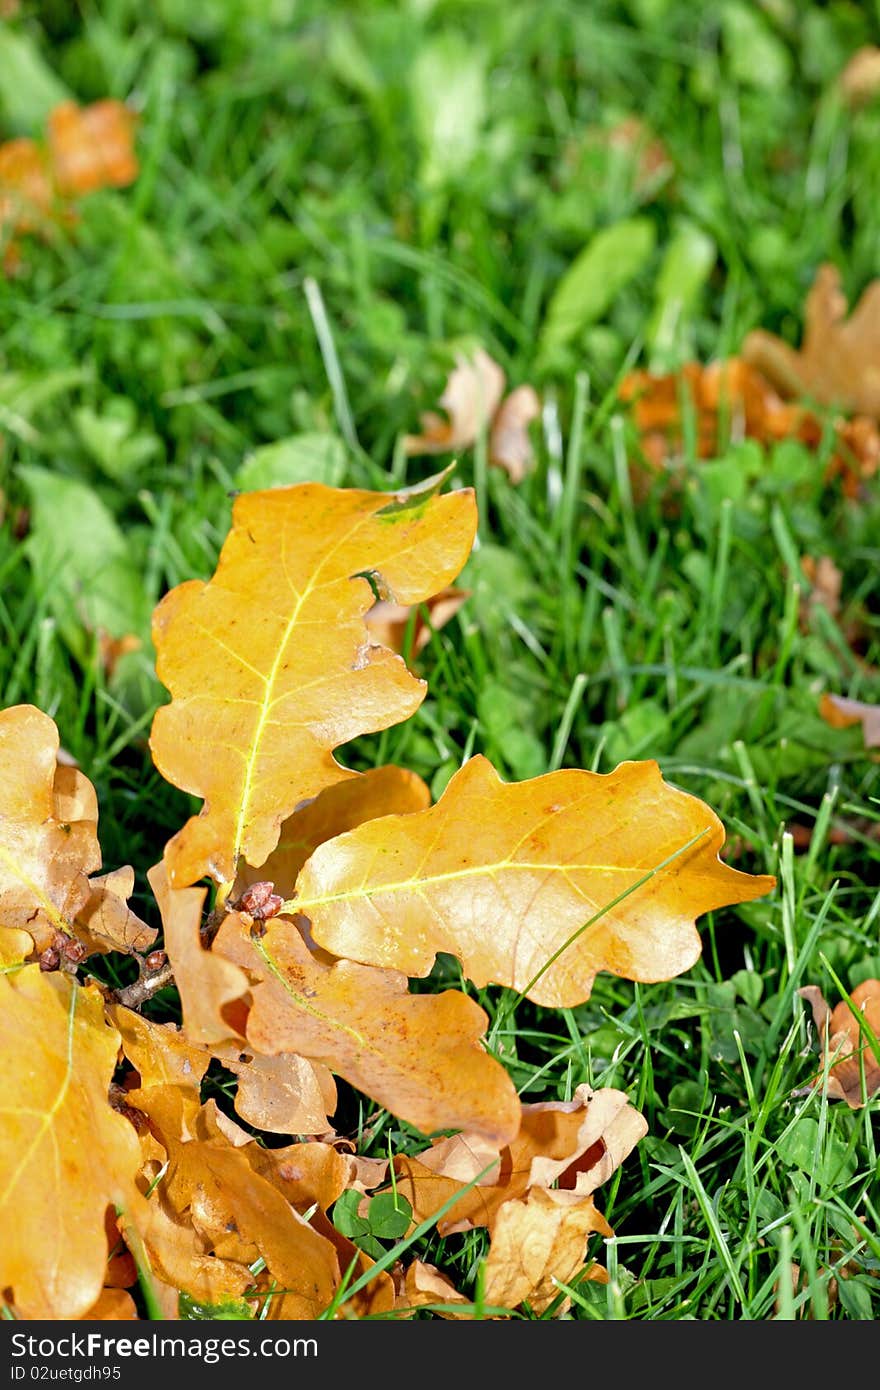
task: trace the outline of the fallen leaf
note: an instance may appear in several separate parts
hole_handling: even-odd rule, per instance
[[[133,1298],[124,1288],[103,1288],[94,1305],[81,1316],[85,1320],[94,1321],[117,1320],[140,1320],[140,1316]]]
[[[144,1202],[135,1184],[142,1157],[135,1129],[109,1106],[108,1091],[117,1059],[119,1036],[105,1020],[102,995],[94,985],[83,989],[62,972],[45,974],[33,963],[0,978],[0,1045],[4,1059],[4,1124],[0,1136],[0,1219],[4,1235],[0,1252],[0,1288],[11,1291],[14,1304],[27,1318],[62,1319],[83,1317],[101,1295],[108,1258],[105,1216],[108,1205],[120,1208],[135,1220],[145,1216]]]
[[[537,1188],[524,1199],[506,1201],[499,1210],[492,1229],[490,1247],[485,1266],[483,1296],[490,1306],[515,1309],[526,1302],[539,1317],[560,1295],[559,1281],[570,1285],[583,1271],[590,1236],[595,1233],[605,1237],[613,1236],[613,1230],[595,1207],[593,1197]],[[607,1272],[600,1266],[592,1265],[582,1274],[583,1278],[607,1282]],[[568,1296],[561,1300],[561,1311],[570,1304]]]
[[[39,952],[49,946],[56,932],[73,936],[73,922],[92,894],[87,876],[101,867],[100,850],[92,818],[70,822],[56,817],[55,786],[59,740],[53,720],[31,705],[18,705],[0,712],[0,784],[5,788],[0,813],[0,910],[4,926],[27,930]],[[64,769],[60,775],[65,782],[75,769]]]
[[[873,280],[865,289],[852,313],[846,319],[847,301],[842,292],[840,271],[832,263],[821,264],[806,300],[802,347],[796,350],[779,337],[759,329],[747,334],[742,346],[743,360],[763,374],[784,397],[810,398],[820,404],[880,419],[880,280]]]
[[[138,1074],[140,1088],[146,1090],[161,1086],[175,1087],[180,1095],[184,1120],[181,1130],[191,1135],[201,1104],[200,1086],[210,1061],[208,1050],[190,1043],[175,1023],[157,1023],[145,1018],[135,1011],[113,1003],[107,1011],[110,1020],[119,1032],[124,1056]]]
[[[475,986],[496,983],[517,990],[544,1007],[571,1007],[588,999],[596,973],[606,971],[645,983],[670,978],[692,967],[702,947],[694,919],[702,913],[769,893],[776,880],[732,870],[718,858],[725,836],[721,822],[702,801],[665,783],[655,761],[623,763],[609,775],[569,769],[506,785],[486,759],[478,754],[456,772],[436,806],[404,817],[382,817],[317,847],[298,877],[294,909],[310,919],[313,938],[331,954],[416,976],[428,975],[439,951],[456,955]]]
[[[206,893],[204,888],[173,888],[170,883],[164,860],[146,872],[159,909],[164,929],[164,948],[173,968],[175,984],[180,995],[186,1038],[192,1043],[211,1044],[237,1038],[237,1029],[223,1016],[223,1009],[241,998],[247,992],[247,980],[243,972],[230,962],[214,954],[202,945],[200,930]]]
[[[164,852],[171,885],[181,888],[209,874],[230,889],[241,860],[260,868],[277,844],[281,825],[302,801],[354,774],[334,760],[331,750],[359,735],[384,729],[408,717],[420,705],[426,690],[394,652],[371,644],[364,618],[374,599],[367,571],[384,595],[402,603],[420,603],[450,583],[469,557],[476,529],[474,495],[469,488],[434,497],[443,476],[406,493],[385,494],[305,484],[239,495],[234,502],[232,531],[225,541],[214,577],[206,583],[192,580],[175,588],[159,603],[153,620],[158,672],[173,698],[156,712],[149,744],[157,767],[170,782],[204,799],[203,809],[169,843]]]
[[[385,601],[377,601],[366,615],[365,622],[377,641],[394,651],[403,654],[407,631],[411,617],[415,613],[410,643],[410,653],[414,658],[426,647],[434,632],[443,627],[458,611],[469,596],[471,591],[448,587],[421,605],[400,605]],[[428,619],[423,615],[427,609]]]
[[[450,1319],[473,1317],[473,1303],[458,1291],[448,1278],[434,1266],[419,1260],[413,1260],[407,1268],[397,1288],[395,1307],[399,1309],[413,1309],[429,1307],[440,1317]],[[456,1311],[456,1305],[463,1305],[463,1311]]]
[[[394,1161],[396,1188],[411,1204],[415,1224],[433,1217],[459,1190],[473,1183],[438,1221],[438,1231],[443,1236],[491,1224],[503,1203],[525,1197],[531,1189],[554,1185],[586,1197],[609,1178],[648,1131],[646,1121],[621,1090],[580,1085],[571,1101],[523,1104],[520,1132],[499,1154],[477,1134],[465,1133],[440,1139],[416,1156],[398,1155]]]
[[[824,1085],[825,1068],[828,1063],[827,1095],[833,1099],[842,1099],[853,1109],[861,1108],[880,1091],[880,979],[871,978],[862,982],[853,989],[848,1000],[843,999],[830,1011],[819,988],[815,986],[801,987],[798,992],[811,1006],[820,1042],[822,1066],[812,1085]],[[856,1015],[862,1015],[864,1025]],[[864,1069],[864,1089],[861,1081]]]
[[[868,103],[880,92],[880,47],[873,45],[865,45],[857,50],[847,62],[838,78],[838,87],[845,102],[852,107],[859,107]]]
[[[819,415],[802,404],[785,401],[770,380],[739,356],[702,365],[690,361],[674,372],[659,375],[641,369],[625,375],[619,389],[620,399],[631,406],[644,460],[653,472],[667,470],[681,458],[685,449],[685,420],[690,416],[695,456],[700,459],[719,457],[730,439],[753,438],[766,445],[791,438],[816,451],[825,441],[826,425]],[[863,483],[880,469],[880,432],[875,421],[864,415],[850,419],[838,418],[833,423],[835,443],[825,470],[826,482],[840,475],[845,495],[854,497]],[[635,469],[635,491],[644,493],[648,481]]]
[[[48,224],[53,210],[54,193],[45,151],[36,141],[26,138],[17,138],[0,145],[0,233],[7,229],[11,234],[44,230]]]
[[[54,181],[59,193],[66,197],[81,196],[104,188],[125,186],[137,179],[139,168],[132,141],[137,117],[123,102],[107,98],[81,108],[73,102],[62,102],[50,112],[47,131],[49,156]]]
[[[840,612],[843,574],[828,555],[824,555],[816,559],[810,555],[801,556],[801,568],[809,586],[808,594],[802,601],[802,622],[808,626],[810,615],[816,607],[823,607],[831,617],[836,618]]]
[[[257,1051],[272,1055],[289,1052],[322,1064],[426,1134],[442,1128],[474,1129],[500,1144],[508,1141],[518,1129],[520,1105],[507,1071],[487,1053],[481,1041],[488,1021],[484,1012],[471,998],[450,989],[438,994],[410,995],[405,975],[341,960],[329,965],[315,958],[293,923],[283,918],[272,919],[261,939],[252,938],[246,918],[234,913],[225,918],[212,950],[247,973],[253,1002],[247,1019],[247,1039]]]
[[[834,728],[847,728],[858,724],[862,725],[865,747],[871,748],[880,746],[880,706],[826,693],[820,697],[819,710],[822,718]]]
[[[520,482],[528,471],[533,455],[527,426],[540,414],[540,400],[531,385],[518,386],[503,400],[506,374],[484,349],[478,348],[470,357],[459,353],[439,401],[443,414],[428,411],[421,416],[422,434],[404,436],[403,445],[407,455],[454,453],[473,447],[484,430],[487,436],[488,462],[505,469],[514,484]]]
[[[248,1124],[271,1133],[312,1135],[326,1133],[330,1126],[328,1117],[336,1111],[337,1090],[329,1069],[320,1063],[289,1053],[268,1056],[245,1049],[240,1045],[213,1046],[213,1054],[239,1079],[234,1102],[236,1113]]]

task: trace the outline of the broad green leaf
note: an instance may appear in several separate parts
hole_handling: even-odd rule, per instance
[[[653,223],[645,216],[621,221],[597,233],[568,269],[557,285],[548,306],[540,340],[541,354],[564,345],[585,328],[604,316],[622,289],[647,263],[654,249],[655,235]]]
[[[483,55],[479,47],[462,33],[450,29],[422,46],[411,73],[410,90],[416,129],[422,151],[421,178],[427,188],[442,187],[457,178],[470,164],[477,150],[486,109],[486,86]]]
[[[244,491],[251,491],[279,486],[310,482],[322,483],[333,487],[343,483],[347,464],[344,443],[334,435],[317,433],[303,433],[258,448],[248,455],[235,475],[235,486]]]

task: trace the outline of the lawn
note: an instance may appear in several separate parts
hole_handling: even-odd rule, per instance
[[[135,113],[136,178],[81,195],[36,231],[0,233],[0,709],[31,703],[56,721],[62,748],[96,787],[103,865],[135,867],[134,911],[162,926],[146,872],[200,801],[160,775],[147,746],[154,715],[169,695],[155,673],[150,614],[172,587],[212,576],[239,494],[303,481],[395,493],[455,464],[443,491],[475,490],[477,540],[455,584],[468,595],[449,617],[437,609],[417,650],[414,611],[401,642],[428,694],[408,720],[349,741],[336,756],[357,772],[393,763],[420,775],[436,803],[464,762],[482,753],[511,784],[568,768],[608,774],[625,761],[655,760],[667,782],[711,806],[728,832],[722,857],[739,871],[776,877],[772,893],[699,915],[700,959],[673,978],[641,984],[602,970],[582,1004],[550,1009],[506,987],[477,987],[446,952],[418,990],[459,988],[486,1012],[486,1042],[525,1104],[570,1101],[579,1086],[624,1091],[647,1131],[594,1196],[609,1227],[553,1298],[485,1311],[486,1227],[440,1235],[434,1222],[401,1248],[401,1227],[359,1223],[351,1201],[339,1203],[335,1226],[388,1268],[416,1257],[441,1272],[476,1316],[581,1320],[872,1320],[880,1316],[877,1034],[861,1024],[862,1089],[839,1095],[804,988],[816,987],[832,1009],[880,971],[880,738],[877,721],[830,719],[829,695],[880,706],[880,402],[846,401],[841,413],[806,389],[783,427],[744,428],[741,404],[707,413],[687,394],[681,367],[737,359],[755,330],[802,345],[808,297],[822,266],[836,266],[850,312],[880,270],[880,80],[856,95],[840,78],[856,51],[880,43],[880,6],[849,3],[521,0],[237,0],[13,4],[0,5],[0,140],[42,139],[57,104],[119,99]],[[416,444],[453,371],[482,351],[504,372],[504,392],[535,392],[523,476],[497,465],[486,425],[430,453]],[[426,1136],[340,1079],[335,1131],[365,1158],[420,1154]],[[628,388],[638,372],[672,376],[670,437],[647,439]],[[235,1076],[214,1060],[201,1095],[232,1116]],[[130,960],[110,954],[82,966],[113,988],[131,980]],[[143,1007],[153,1021],[180,1020],[179,996],[168,986]],[[880,335],[861,360],[866,395],[880,370]],[[145,1278],[133,1289],[140,1317],[155,1312]],[[860,455],[839,433],[860,415]],[[828,330],[818,349],[832,371],[838,350]],[[435,1319],[449,1309],[435,1297],[416,1316]]]

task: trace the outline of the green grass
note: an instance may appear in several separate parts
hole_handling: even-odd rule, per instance
[[[824,479],[825,458],[792,444],[733,443],[709,464],[685,458],[678,488],[634,501],[626,465],[637,445],[616,393],[624,371],[728,354],[759,324],[798,342],[805,294],[821,261],[837,263],[852,303],[880,266],[880,101],[852,113],[834,97],[834,77],[859,44],[880,41],[878,5],[630,0],[322,4],[316,2],[26,4],[5,29],[80,102],[114,94],[140,107],[138,183],[83,200],[73,232],[26,245],[24,274],[0,283],[0,683],[3,706],[31,700],[56,719],[63,743],[98,787],[104,862],[137,867],[136,910],[157,920],[144,874],[193,806],[151,767],[145,737],[163,691],[152,671],[148,613],[170,585],[212,572],[242,468],[259,447],[293,436],[325,436],[300,469],[349,485],[391,488],[435,472],[437,459],[407,459],[400,442],[438,398],[457,350],[478,344],[544,398],[533,471],[518,488],[471,450],[458,457],[455,479],[479,490],[481,540],[460,581],[472,596],[417,660],[429,694],[410,722],[344,750],[354,767],[396,761],[421,773],[437,796],[463,757],[481,751],[511,780],[566,766],[608,771],[623,759],[656,758],[667,778],[715,808],[737,848],[736,867],[779,876],[773,897],[701,917],[702,959],[678,980],[642,987],[602,974],[583,1006],[552,1012],[492,990],[474,992],[490,1017],[490,1041],[527,1101],[567,1098],[580,1083],[623,1088],[649,1121],[649,1133],[596,1198],[616,1234],[596,1251],[612,1281],[574,1284],[545,1315],[590,1319],[876,1319],[880,1313],[877,1101],[856,1111],[807,1086],[817,1067],[816,1034],[797,987],[818,983],[829,1002],[880,970],[880,768],[856,729],[832,730],[817,713],[823,690],[880,702],[880,482],[852,501]],[[566,336],[546,331],[561,278],[596,234],[637,218],[650,245],[630,276]],[[675,172],[655,189],[637,191],[625,158],[594,136],[637,113],[665,143]],[[413,1248],[477,1299],[484,1233],[440,1237],[428,1231]],[[0,137],[41,133],[46,102],[0,70]],[[841,615],[805,609],[799,557],[829,555],[843,573]],[[356,1136],[369,1120],[371,1153],[419,1146],[415,1133],[346,1096],[339,1123]],[[106,677],[84,615],[141,635],[144,645]],[[432,977],[473,988],[443,959]],[[796,850],[791,825],[814,830],[808,851]]]

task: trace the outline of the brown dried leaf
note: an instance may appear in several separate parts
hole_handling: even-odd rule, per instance
[[[599,1266],[592,1265],[582,1276],[590,1236],[595,1232],[608,1238],[614,1231],[595,1207],[593,1197],[536,1188],[525,1199],[507,1201],[500,1207],[492,1229],[490,1247],[485,1266],[484,1298],[489,1306],[515,1309],[526,1301],[534,1313],[540,1317],[561,1293],[557,1281],[569,1284],[578,1276],[607,1282],[607,1272]],[[570,1301],[567,1297],[561,1301],[563,1310]]]
[[[395,1307],[399,1309],[413,1309],[429,1307],[440,1317],[450,1319],[473,1317],[473,1306],[470,1300],[458,1291],[448,1278],[434,1266],[415,1259],[407,1268],[398,1286]],[[463,1305],[463,1311],[455,1311],[455,1305]]]
[[[14,233],[44,230],[50,219],[54,201],[54,193],[45,151],[36,141],[26,138],[17,138],[0,145],[0,233],[7,229]]]
[[[798,351],[775,335],[758,329],[747,335],[742,347],[743,360],[763,374],[784,397],[808,397],[823,405],[880,419],[880,280],[874,280],[864,290],[853,312],[846,319],[847,301],[842,292],[840,271],[832,263],[821,264],[806,301],[803,343]]]
[[[247,978],[236,966],[202,947],[200,931],[206,892],[203,888],[175,888],[170,885],[165,861],[150,868],[146,874],[159,908],[164,930],[164,948],[174,970],[175,983],[180,994],[185,1036],[192,1043],[213,1044],[238,1037],[236,1028],[224,1017],[223,1009],[241,998],[247,991]]]
[[[527,426],[540,414],[540,399],[532,386],[525,384],[516,388],[502,401],[506,377],[504,371],[481,347],[469,358],[460,353],[438,403],[445,413],[426,412],[421,417],[422,434],[404,436],[404,451],[410,455],[456,452],[472,447],[485,429],[488,437],[488,461],[505,470],[513,483],[520,483],[528,470],[534,456]]]
[[[164,853],[172,886],[186,886],[209,874],[231,889],[241,860],[261,867],[277,844],[281,825],[302,801],[353,775],[334,760],[331,750],[359,735],[384,729],[414,713],[426,691],[395,653],[371,644],[364,619],[375,597],[364,574],[369,572],[385,596],[405,604],[423,602],[453,580],[468,558],[476,530],[475,498],[469,488],[434,496],[445,474],[405,493],[387,494],[304,484],[239,495],[234,502],[232,527],[212,580],[186,582],[170,592],[157,607],[153,624],[158,673],[173,698],[156,712],[150,740],[154,761],[167,780],[204,799],[203,809],[169,843]]]
[[[461,1134],[438,1140],[415,1158],[399,1155],[395,1160],[396,1187],[410,1202],[416,1224],[434,1215],[460,1189],[479,1178],[440,1219],[437,1230],[443,1235],[472,1229],[477,1226],[491,1226],[503,1202],[521,1198],[536,1187],[548,1188],[553,1184],[586,1197],[612,1175],[648,1130],[645,1119],[620,1090],[580,1086],[570,1102],[546,1102],[522,1105],[521,1127],[516,1138],[497,1155],[491,1146],[474,1134]]]
[[[296,910],[309,918],[314,939],[332,954],[421,977],[430,972],[438,951],[455,954],[477,987],[492,982],[507,986],[548,1007],[571,1007],[588,999],[596,973],[603,971],[646,982],[672,978],[693,966],[702,949],[694,918],[712,909],[762,896],[776,885],[772,876],[749,876],[729,868],[719,858],[725,830],[713,811],[700,800],[663,782],[657,762],[625,762],[609,775],[566,769],[516,784],[504,784],[485,757],[475,755],[454,775],[436,806],[407,816],[376,819],[317,848],[297,880]]]
[[[123,1054],[137,1072],[142,1092],[158,1087],[174,1087],[179,1094],[182,1108],[181,1132],[192,1137],[196,1117],[201,1107],[200,1085],[211,1059],[208,1050],[191,1043],[174,1023],[157,1023],[147,1019],[133,1010],[115,1004],[108,1007],[108,1016],[120,1034]],[[137,1107],[137,1097],[130,1102]]]
[[[387,601],[377,601],[366,615],[365,622],[377,641],[399,653],[403,653],[407,630],[411,617],[415,612],[410,645],[411,654],[414,658],[427,646],[434,632],[443,627],[458,611],[469,596],[471,591],[448,587],[419,606],[393,604]],[[427,608],[428,618],[423,615]]]
[[[799,989],[798,994],[810,1003],[820,1041],[822,1068],[811,1085],[822,1086],[827,1062],[828,1070],[827,1095],[833,1099],[843,1099],[853,1109],[861,1108],[880,1091],[880,978],[864,980],[853,990],[848,1001],[844,999],[830,1012],[819,987],[807,986]],[[864,1069],[864,1090],[861,1082]]]
[[[326,1133],[330,1127],[328,1117],[335,1112],[337,1101],[336,1087],[328,1067],[291,1053],[267,1056],[249,1049],[243,1044],[214,1045],[212,1052],[239,1080],[234,1102],[236,1113],[247,1123],[271,1133],[313,1135]]]
[[[128,865],[89,880],[90,895],[83,907],[77,912],[75,923],[77,936],[92,950],[101,952],[120,951],[128,953],[148,951],[157,937],[157,931],[145,923],[129,908],[127,901],[134,889],[135,879],[134,869]]]
[[[834,728],[847,728],[858,724],[862,724],[865,748],[880,747],[880,705],[874,705],[826,693],[821,696],[819,708],[822,718]]]
[[[105,1287],[92,1307],[80,1316],[85,1320],[95,1321],[114,1320],[141,1320],[133,1298],[125,1289],[113,1287]]]
[[[271,1055],[288,1051],[321,1063],[425,1133],[444,1128],[469,1128],[503,1144],[515,1134],[519,1124],[519,1103],[507,1071],[485,1051],[481,1041],[488,1021],[484,1011],[468,997],[450,989],[438,994],[409,995],[406,977],[398,972],[371,969],[343,959],[329,965],[314,957],[292,921],[275,917],[260,940],[251,937],[247,920],[234,912],[223,922],[212,949],[245,970],[250,980],[253,1002],[247,1021],[248,1040],[258,1051]]]
[[[135,1183],[142,1157],[134,1127],[110,1107],[107,1094],[118,1054],[119,1036],[105,1021],[102,994],[94,987],[82,988],[62,972],[45,974],[33,963],[0,978],[0,1053],[4,1058],[4,1122],[0,1137],[0,1222],[4,1234],[0,1251],[0,1288],[11,1290],[15,1306],[28,1318],[62,1319],[83,1317],[100,1296],[109,1255],[104,1215],[109,1204],[122,1209],[135,1221],[145,1220],[145,1206]]]

